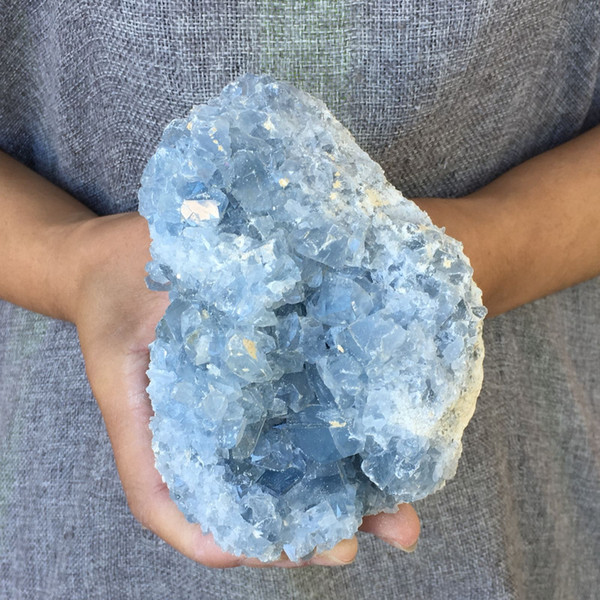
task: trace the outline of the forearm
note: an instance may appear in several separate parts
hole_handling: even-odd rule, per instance
[[[71,246],[70,241],[77,224],[95,217],[94,213],[65,192],[2,152],[0,152],[0,257],[0,297],[34,311],[58,318],[73,320],[74,309],[79,273],[79,255]]]
[[[427,198],[416,200],[438,226],[445,226],[448,234],[462,241],[474,269],[474,278],[483,291],[483,300],[489,312],[487,316],[493,316],[591,278],[600,274],[600,126],[570,141],[535,157],[512,169],[474,193],[459,199]]]

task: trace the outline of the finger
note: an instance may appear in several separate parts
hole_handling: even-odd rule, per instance
[[[396,513],[381,513],[369,516],[363,518],[362,524],[359,528],[360,531],[371,533],[390,544],[407,552],[411,552],[415,549],[420,533],[420,523],[419,518],[414,508],[409,504],[400,504]]]
[[[295,568],[309,565],[330,566],[342,566],[352,563],[356,556],[358,547],[357,539],[354,535],[352,538],[342,540],[332,549],[321,553],[314,556],[308,560],[291,561],[283,551],[279,560],[265,563],[255,558],[244,558],[243,563],[246,566],[261,568],[268,567]]]
[[[309,562],[314,565],[329,566],[344,566],[352,563],[356,557],[358,549],[358,542],[356,536],[351,537],[353,538],[341,540],[333,549],[322,553],[312,558]]]

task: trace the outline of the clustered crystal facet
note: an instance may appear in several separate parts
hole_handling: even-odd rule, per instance
[[[371,160],[320,100],[268,76],[245,75],[225,88],[221,95],[169,124],[142,177],[138,208],[148,221],[152,240],[147,282],[152,289],[168,290],[171,302],[157,329],[151,352],[148,389],[155,415],[151,421],[156,465],[178,506],[190,521],[199,523],[225,551],[272,561],[284,551],[293,561],[333,547],[356,532],[364,515],[395,510],[398,503],[417,500],[441,488],[456,472],[462,433],[473,412],[482,381],[482,321],[486,311],[461,244],[433,225],[428,216],[387,182],[381,168]]]

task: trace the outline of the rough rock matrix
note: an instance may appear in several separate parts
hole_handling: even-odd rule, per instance
[[[429,217],[388,183],[381,168],[367,156],[321,101],[271,77],[247,75],[223,89],[221,95],[169,124],[143,175],[138,208],[148,221],[153,242],[147,280],[152,289],[169,290],[171,303],[158,326],[151,350],[149,393],[155,413],[151,423],[156,464],[180,510],[228,551],[269,560],[278,559],[283,549],[293,561],[327,549],[355,533],[364,515],[394,510],[399,502],[415,501],[441,488],[455,473],[461,450],[461,433],[471,417],[482,382],[482,321],[486,311],[461,244],[433,225]]]

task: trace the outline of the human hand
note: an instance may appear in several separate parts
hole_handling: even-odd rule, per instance
[[[222,568],[242,565],[256,567],[273,566],[286,567],[347,564],[355,558],[358,548],[356,537],[342,541],[333,549],[304,562],[292,562],[283,554],[279,561],[264,563],[255,558],[238,557],[223,551],[215,543],[212,534],[204,535],[199,525],[188,523],[169,496],[168,490],[155,467],[148,424],[152,411],[147,392],[148,344],[155,338],[155,328],[168,304],[167,294],[149,291],[144,283],[145,265],[150,260],[147,222],[135,212],[107,217],[96,217],[79,225],[78,239],[86,248],[74,319],[77,326],[89,381],[102,413],[112,445],[119,474],[132,513],[141,523],[183,554],[207,566]],[[365,518],[360,529],[373,534],[396,546],[408,549],[416,543],[420,529],[419,520],[413,507],[403,503],[397,513],[374,515]]]

